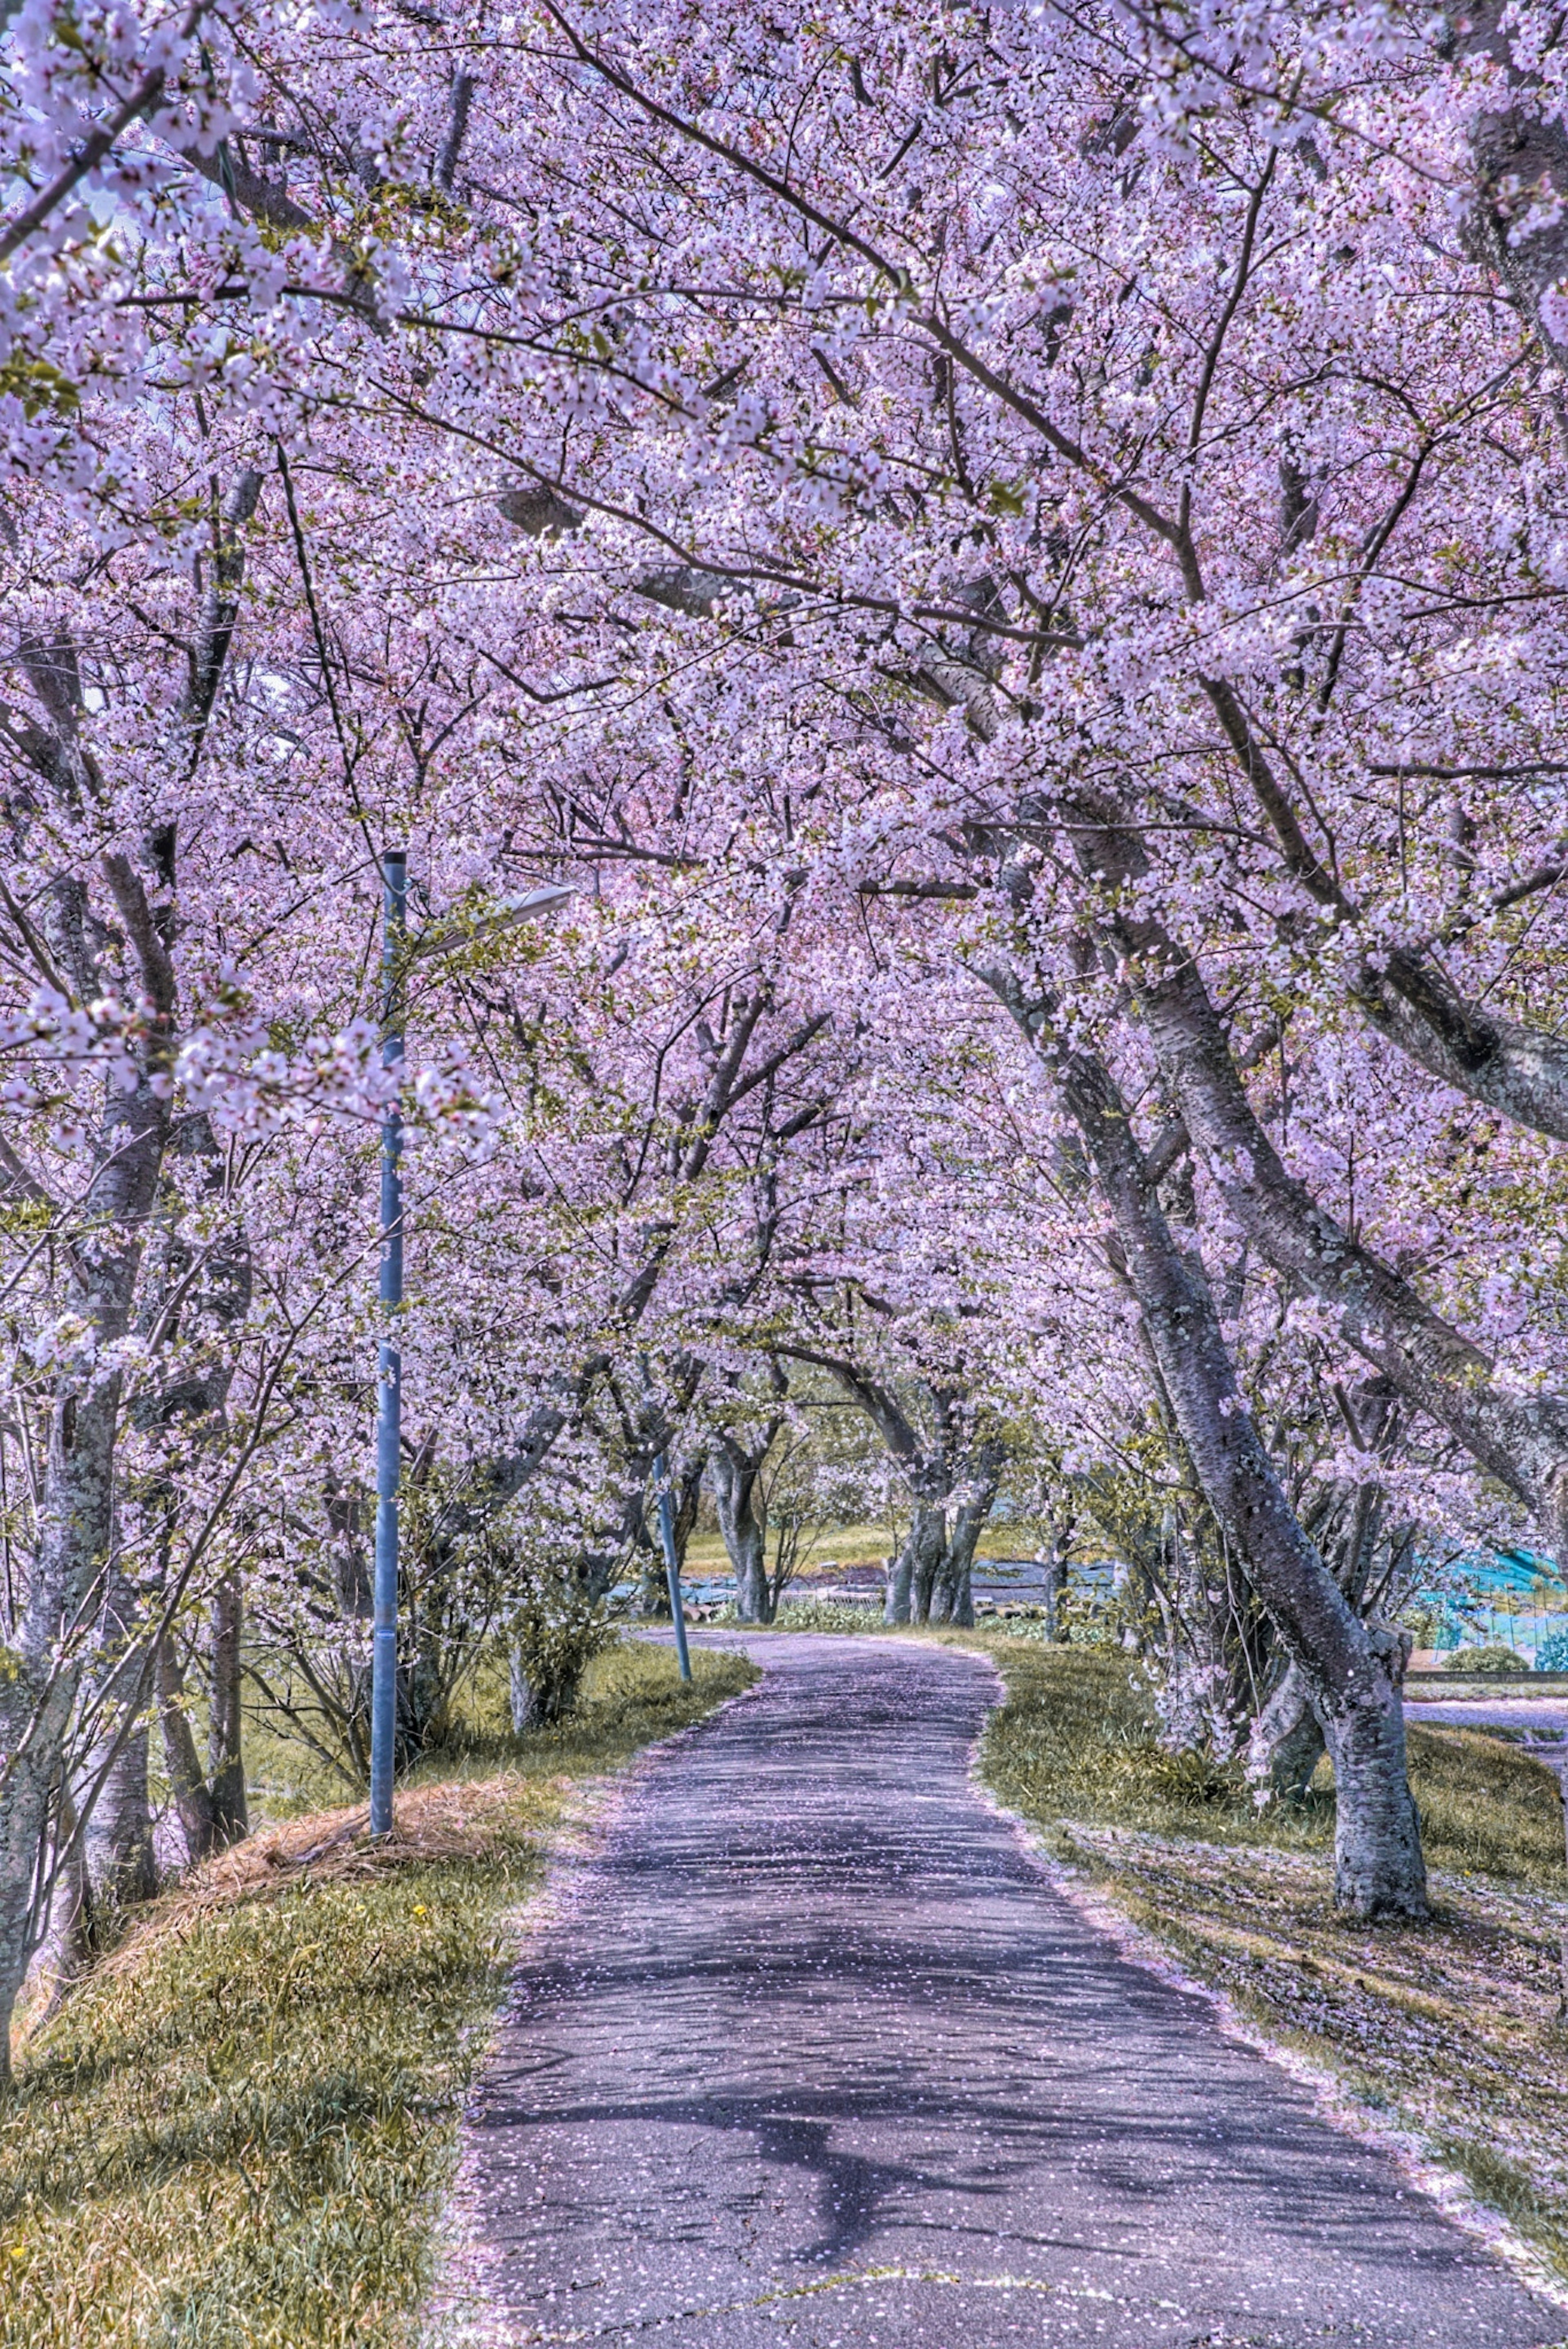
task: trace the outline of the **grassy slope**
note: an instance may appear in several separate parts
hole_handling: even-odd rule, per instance
[[[1047,1846],[1109,1892],[1123,1911],[1175,1950],[1189,1972],[1220,1989],[1266,2034],[1325,2064],[1364,2105],[1410,2131],[1534,2241],[1550,2267],[1568,2278],[1568,2037],[1560,2013],[1566,1868],[1561,1805],[1551,1773],[1488,1737],[1433,1728],[1410,1731],[1411,1780],[1420,1809],[1434,1898],[1433,1921],[1418,1930],[1368,1929],[1336,1921],[1330,1907],[1331,1787],[1318,1785],[1303,1813],[1256,1812],[1235,1775],[1160,1752],[1122,1661],[1108,1652],[983,1640],[1005,1671],[1009,1693],[987,1736],[984,1773],[1002,1800],[1041,1827]]]
[[[212,1879],[161,1903],[130,1944],[80,1987],[25,2052],[17,2102],[0,2116],[0,2349],[99,2349],[151,2343],[188,2349],[281,2349],[403,2342],[430,2273],[431,2230],[450,2164],[462,2095],[482,2055],[514,1937],[508,1919],[538,1884],[548,1848],[583,1803],[583,1783],[695,1719],[755,1676],[744,1658],[694,1651],[695,1686],[683,1692],[669,1651],[628,1645],[598,1661],[578,1719],[563,1731],[482,1745],[467,1759],[463,1784],[427,1786],[402,1802],[403,1847],[386,1857],[332,1836],[350,1819],[343,1813],[243,1846]]]

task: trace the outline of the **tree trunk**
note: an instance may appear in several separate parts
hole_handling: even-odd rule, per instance
[[[83,1630],[102,1607],[113,1534],[115,1445],[120,1406],[120,1380],[117,1374],[58,1393],[52,1411],[38,1517],[38,1537],[26,1601],[11,1653],[12,1669],[0,1686],[0,1748],[11,1760],[0,1811],[0,2089],[10,2083],[10,2024],[16,2001],[44,1921],[38,1914],[38,1887],[46,1876],[44,1843],[83,1672],[80,1641],[62,1647],[62,1630]],[[140,1231],[154,1196],[167,1112],[145,1088],[114,1103],[103,1179],[88,1193],[84,1214]],[[135,1247],[100,1258],[82,1302],[84,1316],[102,1341],[121,1338],[128,1329],[139,1257]],[[140,1863],[127,1850],[128,1875],[135,1877]]]
[[[109,1765],[88,1820],[85,1849],[96,1934],[101,1934],[112,1918],[129,1907],[153,1896],[157,1881],[149,1798],[149,1731],[140,1723],[123,1737]]]
[[[1050,1642],[1055,1642],[1058,1637],[1062,1578],[1062,1559],[1054,1547],[1039,1558],[1044,1570],[1043,1591],[1043,1608],[1045,1639]]]
[[[961,1553],[956,1545],[950,1542],[940,1561],[933,1583],[929,1619],[934,1624],[949,1623],[961,1627],[972,1626],[975,1620],[971,1582],[973,1543],[967,1545],[967,1554]]]
[[[1498,1379],[1484,1351],[1438,1315],[1407,1279],[1341,1226],[1289,1172],[1253,1110],[1226,1031],[1195,959],[1150,916],[1122,912],[1112,922],[1116,949],[1138,975],[1137,1009],[1187,1133],[1245,1238],[1275,1269],[1337,1309],[1341,1335],[1409,1402],[1455,1435],[1480,1464],[1541,1515],[1559,1547],[1568,1546],[1568,1397],[1553,1393],[1520,1394]],[[1074,851],[1098,882],[1135,890],[1149,870],[1134,823],[1106,824],[1102,807],[1075,834]],[[1407,981],[1405,999],[1431,1010],[1429,989],[1407,954],[1395,958]],[[1214,688],[1220,716],[1229,688]]]
[[[933,1590],[931,1620],[971,1628],[975,1620],[972,1590],[972,1564],[978,1540],[987,1522],[995,1495],[996,1481],[992,1477],[984,1490],[961,1504],[955,1513],[952,1532],[940,1560]]]
[[[1296,1806],[1303,1802],[1318,1762],[1326,1748],[1323,1728],[1312,1706],[1307,1681],[1293,1661],[1276,1688],[1265,1702],[1252,1727],[1249,1762],[1250,1775],[1268,1786],[1276,1798]]]
[[[766,1524],[756,1506],[758,1480],[766,1448],[743,1447],[729,1433],[717,1436],[710,1450],[709,1467],[721,1531],[734,1574],[736,1619],[743,1623],[766,1623],[774,1619],[773,1595],[766,1565]]]
[[[1407,1400],[1453,1433],[1480,1464],[1538,1512],[1561,1544],[1568,1531],[1568,1399],[1553,1394],[1517,1394],[1497,1381],[1483,1351],[1437,1315],[1406,1279],[1343,1228],[1286,1169],[1252,1108],[1223,1027],[1195,963],[1161,933],[1155,934],[1160,976],[1145,985],[1140,1001],[1146,1026],[1192,1138],[1230,1211],[1252,1246],[1277,1269],[1337,1309],[1341,1334]],[[1145,923],[1127,937],[1142,951],[1154,926]]]
[[[521,1648],[514,1642],[509,1651],[509,1692],[511,1718],[514,1734],[521,1736],[535,1723],[535,1707],[534,1693],[526,1673]]]
[[[1163,1384],[1189,1457],[1215,1518],[1235,1547],[1306,1682],[1336,1766],[1335,1900],[1357,1918],[1418,1918],[1427,1914],[1426,1888],[1417,1816],[1406,1776],[1397,1641],[1361,1621],[1294,1516],[1238,1383],[1206,1275],[1195,1251],[1177,1245],[1133,1134],[1128,1111],[1105,1065],[1090,1053],[1041,1043],[1044,1009],[1023,1005],[1011,973],[998,986],[1040,1052],[1085,1142]]]
[[[185,1706],[183,1675],[174,1651],[172,1631],[163,1633],[155,1661],[155,1686],[166,1771],[191,1864],[198,1864],[209,1856],[213,1847],[213,1809],[212,1795],[199,1762],[195,1741]]]
[[[1056,1642],[1061,1636],[1060,1612],[1064,1584],[1066,1561],[1071,1549],[1075,1524],[1075,1520],[1054,1527],[1050,1549],[1036,1554],[1044,1570],[1043,1596],[1045,1636],[1048,1641]]]
[[[1160,1682],[1156,1698],[1163,1744],[1171,1752],[1203,1751],[1226,1760],[1234,1751],[1247,1702],[1239,1701],[1235,1676],[1241,1661],[1232,1639],[1233,1619],[1227,1590],[1215,1588],[1216,1572],[1212,1558],[1206,1558],[1200,1530],[1172,1503],[1162,1511],[1158,1541],[1136,1560],[1161,1620]]]
[[[902,1612],[888,1612],[888,1621],[924,1624],[929,1619],[932,1593],[947,1545],[945,1511],[919,1499],[913,1503],[909,1529],[890,1581],[889,1590]]]
[[[950,1483],[943,1462],[942,1439],[948,1429],[955,1397],[927,1388],[937,1425],[935,1441],[921,1435],[893,1392],[850,1361],[814,1354],[805,1358],[820,1362],[871,1420],[912,1496],[912,1515],[909,1533],[899,1554],[888,1563],[883,1620],[889,1625],[928,1620],[933,1587],[946,1545],[945,1504]]]
[[[509,1651],[510,1709],[514,1733],[520,1736],[529,1730],[555,1726],[569,1715],[576,1704],[587,1664],[565,1665],[550,1682],[530,1678],[520,1644],[514,1642]]]
[[[110,1568],[120,1378],[89,1371],[80,1387],[69,1373],[56,1385],[38,1509],[38,1534],[27,1598],[0,1692],[0,1746],[10,1764],[0,1811],[0,2085],[9,2084],[11,2013],[39,1931],[39,1889],[48,1877],[43,1847],[82,1675],[81,1639],[98,1610],[99,1580]],[[144,999],[145,1019],[129,1086],[116,1073],[105,1084],[92,1178],[76,1203],[77,1230],[92,1236],[71,1267],[72,1304],[102,1359],[130,1331],[144,1238],[153,1215],[171,1126],[177,986],[171,946],[176,922],[173,904],[153,903],[135,865],[119,847],[105,847],[96,861],[127,956],[123,984]],[[244,563],[240,531],[254,513],[264,477],[247,469],[229,493],[178,719],[192,754],[198,753],[231,648]],[[70,638],[52,648],[34,643],[22,661],[48,722],[26,732],[33,766],[53,798],[73,819],[97,800],[99,789],[79,740],[85,699]],[[32,905],[57,966],[82,1002],[116,984],[97,938],[114,935],[94,918],[81,868],[64,863]],[[146,1735],[141,1730],[116,1760],[100,1839],[113,1857],[111,1873],[127,1887],[143,1880],[151,1852],[145,1828]],[[161,884],[173,884],[173,833],[157,857]]]
[[[15,2002],[33,1954],[40,1921],[35,1910],[42,1845],[81,1674],[80,1664],[59,1657],[60,1624],[74,1622],[88,1607],[109,1555],[112,1514],[112,1467],[119,1395],[117,1377],[82,1394],[64,1394],[53,1412],[35,1570],[15,1650],[16,1671],[0,1688],[0,1741],[11,1760],[10,1775],[0,1808],[0,2085],[9,2082],[9,2030]]]
[[[223,1849],[248,1835],[248,1804],[243,1753],[242,1668],[243,1595],[238,1573],[230,1573],[219,1584],[213,1599],[211,1636],[208,1764],[213,1843]]]
[[[1175,1243],[1153,1191],[1143,1183],[1126,1112],[1104,1071],[1078,1055],[1082,1081],[1072,1089],[1082,1129],[1104,1175],[1144,1317],[1183,1439],[1211,1509],[1248,1565],[1250,1575],[1308,1682],[1333,1757],[1345,1756],[1344,1775],[1336,1770],[1335,1901],[1356,1917],[1420,1917],[1426,1914],[1426,1886],[1415,1810],[1406,1780],[1402,1713],[1385,1644],[1355,1614],[1293,1516],[1237,1382],[1202,1268]]]
[[[62,1789],[54,1825],[55,1849],[58,1873],[48,1905],[43,1940],[52,1951],[56,1975],[49,1993],[47,2012],[53,2013],[91,1951],[91,1902],[86,1870],[82,1837],[77,1833],[78,1822],[67,1791]]]
[[[242,1600],[238,1578],[226,1577],[214,1595],[209,1651],[209,1718],[207,1769],[202,1768],[186,1704],[184,1678],[170,1631],[163,1634],[155,1661],[155,1687],[166,1770],[191,1863],[195,1864],[244,1837],[248,1830],[246,1793],[242,1746],[241,1674]]]
[[[1336,1800],[1335,1904],[1356,1917],[1425,1914],[1426,1885],[1416,1807],[1408,1791],[1402,1688],[1405,1651],[1398,1635],[1385,1626],[1370,1627],[1375,1667],[1358,1684],[1352,1700],[1327,1710],[1324,1735],[1334,1774]]]
[[[140,1713],[145,1698],[147,1660],[138,1640],[140,1600],[117,1563],[108,1572],[101,1616],[106,1651],[96,1690],[102,1728],[81,1768],[78,1809],[87,1813],[84,1849],[92,1939],[99,1946],[119,1911],[151,1897],[157,1887],[149,1792],[149,1734],[143,1720],[127,1729],[127,1716]]]
[[[671,1618],[667,1569],[664,1561],[661,1543],[656,1538],[652,1545],[643,1549],[643,1566],[637,1613],[644,1621],[669,1621]]]

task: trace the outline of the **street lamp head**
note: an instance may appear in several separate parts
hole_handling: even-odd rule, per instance
[[[503,900],[499,911],[509,919],[521,919],[553,912],[565,905],[577,893],[572,885],[555,884],[545,885],[522,895]]]
[[[554,884],[498,901],[493,910],[471,921],[460,917],[429,925],[410,944],[408,958],[414,960],[449,953],[499,935],[559,909],[577,893],[571,885]]]

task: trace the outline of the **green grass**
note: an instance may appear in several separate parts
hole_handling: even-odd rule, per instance
[[[863,1524],[829,1529],[818,1536],[800,1563],[815,1573],[829,1560],[839,1566],[879,1562],[898,1547],[891,1526],[882,1524]],[[694,1533],[688,1545],[683,1570],[689,1575],[728,1574],[732,1567],[722,1536],[715,1531]]]
[[[877,1564],[898,1548],[902,1535],[888,1523],[860,1524],[829,1528],[817,1536],[801,1565],[815,1574],[829,1561],[838,1566]],[[1012,1559],[1031,1554],[1040,1537],[1037,1531],[999,1526],[982,1536],[976,1554],[979,1560]],[[729,1573],[730,1562],[722,1537],[716,1532],[699,1532],[691,1537],[685,1553],[685,1571],[690,1574]]]
[[[0,2349],[162,2349],[391,2348],[412,2338],[412,2312],[431,2282],[432,2230],[452,2161],[461,2098],[480,2061],[514,1939],[510,1919],[538,1884],[550,1845],[582,1806],[584,1784],[695,1719],[756,1676],[743,1657],[695,1651],[693,1687],[682,1690],[670,1651],[628,1643],[598,1661],[576,1719],[558,1730],[513,1741],[482,1715],[465,1754],[401,1798],[406,1846],[385,1858],[350,1842],[270,1880],[261,1847],[232,1854],[233,1890],[175,1892],[67,2002],[21,2054],[17,2097],[0,2116]],[[289,1850],[311,1847],[312,1829],[293,1828]]]
[[[884,1628],[880,1609],[849,1602],[785,1595],[774,1623],[768,1626],[744,1625],[747,1633],[825,1631],[854,1634],[882,1631]],[[732,1607],[727,1607],[712,1619],[724,1626],[733,1626],[737,1620]]]
[[[1324,1762],[1303,1809],[1256,1808],[1240,1765],[1220,1766],[1193,1754],[1167,1754],[1155,1739],[1153,1715],[1115,1651],[1024,1644],[971,1633],[963,1638],[995,1650],[1008,1682],[1008,1702],[993,1720],[988,1738],[988,1775],[1004,1802],[1034,1819],[1116,1825],[1290,1850],[1329,1850],[1334,1831],[1332,1774]],[[1407,1731],[1411,1785],[1419,1808],[1428,1865],[1525,1885],[1561,1897],[1568,1888],[1562,1804],[1550,1771],[1501,1741],[1462,1730],[1414,1726]]]
[[[1562,2014],[1565,1867],[1561,1801],[1550,1772],[1502,1743],[1469,1732],[1415,1727],[1409,1733],[1410,1772],[1432,1883],[1433,1918],[1417,1928],[1347,1924],[1332,1911],[1333,1791],[1325,1764],[1303,1810],[1255,1809],[1238,1771],[1162,1753],[1123,1660],[1112,1653],[968,1636],[997,1656],[1009,1694],[988,1731],[982,1768],[1002,1801],[1034,1823],[1048,1847],[1273,2042],[1298,2049],[1334,2074],[1347,2093],[1464,2175],[1476,2197],[1506,2217],[1559,2284],[1568,2277],[1568,2040]]]

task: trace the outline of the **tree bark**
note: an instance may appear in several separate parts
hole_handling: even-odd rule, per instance
[[[1056,1548],[1054,1545],[1041,1558],[1044,1572],[1043,1591],[1044,1630],[1047,1641],[1056,1642],[1059,1631],[1060,1604],[1063,1578],[1063,1563]]]
[[[1563,201],[1568,198],[1568,131],[1560,119],[1542,119],[1538,105],[1542,85],[1538,69],[1517,63],[1512,47],[1516,34],[1530,27],[1527,15],[1506,32],[1501,28],[1510,11],[1502,0],[1474,0],[1456,26],[1459,55],[1486,57],[1501,67],[1513,103],[1480,118],[1474,131],[1474,153],[1480,192],[1470,222],[1471,239],[1536,327],[1560,367],[1568,365],[1568,347],[1544,305],[1568,276],[1568,221],[1540,204],[1538,222],[1521,234],[1521,191],[1540,190]]]
[[[0,1747],[10,1764],[0,1810],[0,2086],[9,2082],[9,2022],[37,1940],[42,1844],[80,1683],[86,1626],[98,1613],[109,1563],[120,1378],[112,1374],[56,1395],[37,1516],[37,1549],[7,1679],[0,1689]],[[84,1221],[139,1233],[151,1213],[168,1109],[142,1084],[111,1110],[101,1177],[87,1195]],[[112,1253],[108,1244],[83,1284],[82,1315],[102,1342],[126,1336],[139,1255],[133,1243]]]
[[[0,2085],[9,2084],[11,2013],[40,1929],[40,1891],[47,1878],[44,1845],[84,1667],[85,1641],[112,1565],[116,1445],[121,1395],[119,1375],[91,1369],[58,1379],[52,1405],[32,1576],[0,1693],[0,1744],[8,1772],[0,1813]],[[99,1354],[130,1331],[144,1237],[153,1216],[170,1132],[177,986],[171,953],[173,905],[153,900],[130,858],[111,845],[97,860],[126,958],[124,980],[145,1002],[147,1018],[129,1089],[116,1074],[105,1085],[91,1178],[77,1205],[75,1228],[92,1237],[88,1247],[67,1249],[72,1304]],[[52,800],[72,819],[109,798],[81,738],[86,705],[76,645],[67,636],[20,644],[16,656],[47,718],[17,737]],[[199,755],[236,624],[244,567],[243,527],[254,512],[263,477],[247,470],[226,498],[178,719],[192,765]],[[83,1002],[101,994],[106,974],[92,928],[87,882],[75,865],[62,865],[35,907],[55,962]],[[131,1790],[125,1802],[107,1785],[106,1834],[128,1883],[140,1875],[141,1838],[132,1799],[138,1777],[145,1789],[145,1731],[135,1732],[110,1775]]]
[[[111,1918],[155,1893],[157,1881],[149,1796],[149,1731],[142,1723],[121,1738],[104,1775],[88,1819],[86,1838],[87,1872],[97,1930],[101,1933]]]
[[[242,1664],[243,1593],[237,1572],[223,1577],[213,1597],[209,1669],[210,1679],[208,1761],[213,1845],[222,1849],[248,1835],[248,1806],[243,1749]]]
[[[1538,1511],[1562,1546],[1568,1543],[1568,1404],[1562,1397],[1510,1395],[1494,1383],[1485,1354],[1437,1315],[1401,1276],[1351,1237],[1284,1167],[1251,1105],[1221,1023],[1193,961],[1164,940],[1168,960],[1140,992],[1147,1030],[1191,1135],[1243,1233],[1267,1261],[1339,1309],[1343,1336],[1410,1402],[1454,1434],[1480,1463]]]
[[[11,1765],[5,1800],[0,1803],[0,2085],[9,2079],[9,2026],[15,2001],[36,1944],[42,1845],[84,1667],[85,1634],[106,1598],[114,1521],[114,1468],[121,1381],[114,1372],[78,1386],[63,1382],[53,1406],[38,1516],[38,1537],[27,1599],[12,1652],[13,1669],[0,1688],[0,1747]],[[117,1092],[108,1102],[99,1173],[83,1203],[83,1223],[104,1231],[101,1253],[81,1268],[78,1310],[100,1344],[111,1343],[128,1331],[140,1258],[140,1237],[152,1209],[168,1127],[168,1107],[144,1076],[129,1094]],[[151,916],[133,877],[122,873],[118,894],[147,941]],[[161,968],[150,948],[143,967]],[[133,1236],[117,1247],[111,1234]]]
[[[1407,951],[1389,954],[1384,969],[1363,971],[1356,991],[1357,1004],[1373,1025],[1428,1073],[1523,1127],[1559,1141],[1568,1141],[1568,1040],[1529,1028],[1484,1004],[1465,1000],[1432,964]]]
[[[715,1436],[709,1452],[709,1467],[721,1531],[734,1574],[736,1619],[747,1623],[766,1623],[774,1618],[773,1597],[766,1562],[766,1519],[757,1509],[758,1483],[763,1460],[777,1429],[774,1423],[760,1444],[743,1445],[727,1430]]]
[[[1250,1774],[1279,1799],[1299,1806],[1304,1799],[1318,1762],[1326,1747],[1323,1729],[1313,1708],[1305,1677],[1293,1661],[1255,1719],[1251,1744]]]
[[[997,1474],[987,1442],[977,1444],[970,1456],[961,1458],[966,1416],[960,1391],[923,1380],[919,1382],[930,1412],[930,1432],[917,1427],[892,1391],[851,1361],[801,1348],[798,1356],[828,1371],[872,1422],[896,1464],[911,1496],[912,1518],[903,1548],[888,1567],[883,1619],[889,1624],[939,1620],[973,1621],[971,1579],[974,1547],[995,1493]],[[950,1499],[975,1469],[990,1485],[978,1514],[966,1520],[961,1503],[950,1555],[946,1517]]]
[[[1406,1775],[1398,1641],[1359,1619],[1293,1516],[1237,1382],[1206,1278],[1190,1253],[1179,1248],[1142,1170],[1126,1108],[1104,1070],[1086,1054],[1071,1054],[1061,1072],[1062,1088],[1083,1132],[1124,1247],[1144,1318],[1187,1450],[1214,1515],[1235,1545],[1309,1687],[1336,1771],[1335,1901],[1356,1917],[1420,1917],[1426,1914],[1426,1885],[1416,1815]]]
[[[534,1696],[520,1646],[514,1642],[509,1651],[509,1693],[511,1720],[514,1734],[521,1736],[534,1723],[535,1712]]]
[[[10,1775],[0,1813],[0,2084],[8,2083],[10,2024],[15,2001],[35,1949],[40,1921],[35,1907],[43,1842],[80,1676],[80,1660],[59,1652],[61,1625],[76,1626],[108,1557],[111,1519],[113,1442],[119,1402],[119,1379],[111,1379],[82,1396],[62,1395],[53,1412],[36,1557],[27,1601],[13,1653],[16,1669],[0,1687],[0,1732]]]
[[[1060,1638],[1060,1614],[1066,1563],[1072,1547],[1076,1519],[1053,1525],[1053,1537],[1050,1548],[1037,1555],[1044,1569],[1044,1608],[1045,1636],[1048,1641],[1054,1642]]]
[[[155,1662],[155,1689],[166,1769],[189,1859],[193,1866],[206,1858],[213,1847],[213,1814],[212,1795],[199,1761],[196,1744],[186,1708],[183,1675],[174,1651],[172,1631],[166,1631],[161,1640]]]
[[[209,1713],[207,1767],[202,1771],[187,1708],[184,1678],[170,1631],[162,1636],[155,1660],[154,1682],[166,1770],[191,1864],[196,1864],[248,1834],[247,1804],[242,1744],[241,1672],[242,1597],[237,1575],[222,1581],[213,1599],[208,1662]]]
[[[1425,1909],[1425,1878],[1417,1812],[1408,1790],[1402,1686],[1406,1651],[1398,1634],[1384,1625],[1366,1626],[1374,1669],[1366,1691],[1354,1704],[1324,1707],[1324,1736],[1334,1775],[1336,1805],[1335,1895],[1336,1903],[1355,1916],[1420,1915]],[[1390,1901],[1390,1887],[1408,1887],[1407,1901]]]
[[[566,1660],[552,1680],[530,1677],[521,1643],[514,1641],[509,1650],[509,1684],[510,1710],[514,1733],[520,1736],[528,1730],[556,1726],[576,1707],[586,1669],[587,1657],[575,1665]]]
[[[1272,1265],[1337,1309],[1342,1334],[1410,1402],[1453,1434],[1481,1465],[1539,1514],[1559,1548],[1568,1547],[1568,1398],[1513,1393],[1494,1381],[1485,1352],[1432,1311],[1410,1283],[1345,1231],[1287,1171],[1251,1106],[1225,1029],[1196,961],[1154,917],[1123,912],[1110,923],[1115,947],[1133,979],[1138,1009],[1187,1135],[1200,1154],[1247,1240]],[[1137,830],[1116,804],[1085,798],[1073,847],[1083,866],[1101,885],[1135,893],[1149,869]],[[1411,978],[1406,1000],[1421,992]],[[1337,892],[1314,865],[1323,887]]]
[[[889,1581],[888,1622],[925,1624],[929,1619],[932,1592],[947,1546],[945,1511],[918,1499],[913,1502],[909,1529]]]
[[[1426,1885],[1416,1813],[1406,1776],[1399,1643],[1391,1633],[1362,1623],[1293,1515],[1238,1383],[1204,1268],[1195,1252],[1177,1245],[1134,1137],[1127,1108],[1104,1065],[1089,1052],[1054,1047],[1044,1034],[1044,1008],[1025,1005],[1011,975],[990,980],[1030,1038],[1081,1133],[1117,1236],[1149,1342],[1189,1457],[1214,1516],[1238,1551],[1306,1682],[1336,1767],[1335,1901],[1355,1917],[1416,1919],[1427,1914]]]
[[[117,1563],[109,1568],[101,1616],[106,1651],[98,1684],[104,1727],[82,1768],[83,1787],[98,1791],[88,1795],[85,1859],[95,1934],[101,1935],[123,1909],[151,1897],[157,1887],[149,1789],[150,1740],[144,1720],[126,1731],[126,1714],[142,1711],[147,1678],[140,1600]]]
[[[930,1619],[971,1628],[975,1620],[972,1589],[972,1564],[979,1538],[990,1516],[999,1478],[992,1473],[980,1491],[959,1505],[934,1582]]]

